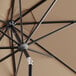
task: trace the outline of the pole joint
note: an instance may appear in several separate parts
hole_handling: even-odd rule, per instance
[[[27,61],[29,65],[33,65],[33,61],[31,57],[27,57]]]

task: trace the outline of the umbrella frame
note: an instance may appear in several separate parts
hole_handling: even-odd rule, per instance
[[[44,20],[48,14],[50,12],[57,1],[58,0],[53,0],[52,4],[50,6],[46,11],[40,20],[41,21],[35,22],[24,22],[23,23],[22,18],[25,16],[33,10],[35,9],[41,5],[48,0],[42,0],[29,9],[26,13],[25,11],[22,15],[22,9],[21,0],[19,0],[19,10],[20,16],[14,20],[13,21],[13,16],[14,8],[15,0],[12,0],[11,9],[11,13],[10,20],[6,21],[0,20],[0,22],[4,23],[4,26],[0,27],[0,33],[1,33],[0,37],[0,41],[2,40],[5,35],[10,41],[10,46],[3,47],[5,46],[0,47],[0,49],[9,49],[13,52],[12,53],[8,55],[1,59],[0,58],[0,62],[1,62],[12,56],[13,64],[14,72],[14,76],[17,76],[17,72],[18,72],[21,61],[21,60],[23,53],[24,53],[28,63],[29,68],[28,71],[29,69],[28,75],[31,76],[32,76],[32,69],[33,61],[29,54],[27,50],[43,55],[50,57],[51,56],[53,57],[57,60],[64,65],[73,72],[76,73],[76,71],[70,67],[70,66],[65,63],[63,62],[65,61],[60,60],[60,59],[50,52],[48,50],[38,43],[36,42],[44,38],[49,36],[50,35],[55,33],[75,23],[76,23],[76,20],[72,20],[56,21],[44,21]],[[35,40],[31,39],[32,35],[36,32],[41,24],[56,24],[59,23],[69,23],[65,25],[64,26],[57,29],[47,34],[36,39]],[[31,23],[31,25],[36,24],[36,25],[32,31],[29,36],[27,34],[23,33],[23,26],[30,25]],[[29,44],[30,45],[34,43],[35,44],[42,49],[47,53],[47,55],[43,53],[33,50],[28,48]],[[15,55],[17,52],[21,52],[20,59],[19,57],[19,62],[17,67],[16,69]],[[11,33],[9,34],[5,33],[9,30]],[[16,27],[14,26],[20,26],[20,30]],[[23,37],[27,38],[25,42],[23,39]],[[18,31],[21,35],[20,37],[18,33]],[[13,35],[14,35],[16,39],[15,41]],[[17,21],[20,20],[20,21],[18,24]],[[31,40],[31,42],[27,42],[30,40]],[[14,45],[15,43],[16,45],[16,46]]]

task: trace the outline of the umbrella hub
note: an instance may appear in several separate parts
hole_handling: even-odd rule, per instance
[[[15,26],[17,24],[13,21],[15,20],[9,20],[8,22],[8,26],[11,27],[11,26]]]
[[[24,43],[25,44],[21,44],[19,47],[20,52],[21,51],[26,50],[28,50],[28,46],[29,48],[28,44]]]

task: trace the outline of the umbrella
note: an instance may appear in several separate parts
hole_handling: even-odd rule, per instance
[[[0,48],[1,52],[0,54],[1,70],[1,74],[6,76],[10,75],[19,76],[43,76],[41,75],[47,76],[45,75],[51,76],[49,75],[56,76],[63,76],[65,75],[70,76],[75,76],[76,70],[76,64],[75,57],[76,59],[75,50],[75,31],[76,27],[75,25],[76,21],[75,18],[75,14],[76,12],[74,8],[76,0],[70,1],[69,2],[64,0],[60,1],[61,0],[31,0],[33,1],[27,0],[12,0],[10,1],[8,0],[5,4],[4,0],[2,0],[1,3],[1,10],[0,15],[1,13],[0,26]],[[4,69],[5,71],[5,72],[3,71]],[[8,71],[7,69],[8,67]],[[65,74],[63,75],[61,74]]]

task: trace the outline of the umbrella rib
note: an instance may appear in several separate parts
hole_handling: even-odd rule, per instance
[[[2,31],[0,29],[0,32],[4,34],[5,36],[11,40],[14,40],[12,41],[19,45],[19,43],[18,43],[9,36]]]
[[[37,25],[34,29],[30,34],[28,38],[25,42],[25,43],[29,43],[28,42],[32,36],[37,30],[45,19],[49,13],[50,12],[57,1],[58,0],[54,0],[47,10],[42,17]]]
[[[0,20],[0,22],[1,22],[5,24],[6,24],[8,23],[2,20]],[[0,27],[0,29],[2,29],[6,27],[7,26],[4,26]]]
[[[32,7],[26,12],[23,14],[22,13],[22,17],[23,17],[29,13],[36,8],[46,1],[48,0],[42,0],[36,4]],[[14,21],[16,22],[21,18],[19,17]]]
[[[12,21],[14,10],[15,0],[12,0],[11,3],[11,18],[10,18]]]
[[[15,76],[17,76],[17,75],[20,65],[23,53],[24,52],[21,52],[18,63],[16,73],[15,71]]]
[[[4,36],[4,34],[2,34],[0,38],[0,42]],[[4,32],[5,34],[8,30],[8,29],[7,27]]]
[[[29,58],[32,58],[30,56],[26,49],[22,51],[24,52],[24,55],[26,56],[27,61],[29,61]],[[32,64],[31,64],[31,68],[29,67],[30,70],[29,70],[29,76],[32,75]],[[21,33],[21,31],[15,27],[15,29]],[[23,35],[25,34],[23,33]],[[30,64],[29,65],[30,66]],[[31,72],[30,72],[31,71]]]
[[[25,54],[26,58],[30,57],[30,56],[26,49],[22,51],[19,59],[18,66],[17,65],[16,75],[17,75],[20,65],[23,53]],[[19,0],[19,4],[20,12],[20,20],[21,30],[21,34],[22,38],[21,36],[22,40],[22,44],[23,42],[23,32],[22,19],[22,11],[21,13],[22,9],[21,4],[21,0]],[[31,70],[29,70],[29,74],[30,74],[31,74]],[[32,75],[30,75],[28,75],[30,76]]]
[[[19,36],[14,28],[15,27],[11,27],[12,30],[18,42],[21,43],[21,40]]]
[[[7,26],[3,25],[5,26],[0,27],[0,29],[3,29]]]
[[[48,55],[38,51],[30,49],[28,49],[29,51],[39,54],[45,56],[53,58],[51,57],[53,56]]]
[[[31,12],[32,16],[35,22],[36,22],[36,20],[32,12],[31,10]],[[34,31],[35,26],[36,28],[35,23],[30,32],[31,33],[33,29]]]
[[[65,66],[73,72],[76,73],[76,71],[70,67],[70,66],[65,63],[60,59],[57,57],[52,53],[42,46],[40,44],[36,43],[39,47],[43,49],[43,51],[44,51],[53,57]]]
[[[5,46],[4,47],[0,47],[0,49],[17,49],[19,47],[15,46],[17,47]]]
[[[19,0],[19,6],[20,10],[19,8],[20,12],[20,20],[21,32],[21,41],[22,39],[21,43],[23,43],[23,32],[22,19],[22,11],[21,13],[22,9],[21,5],[22,7],[21,3],[22,5],[21,0]],[[22,51],[19,59],[17,69],[15,75],[17,75],[20,65],[23,53],[23,51]]]
[[[13,65],[14,76],[15,76],[16,68],[16,64],[15,55],[13,53],[12,57]],[[10,42],[12,43],[10,43],[13,48],[14,46],[13,41]],[[11,28],[11,36],[13,39],[13,33]],[[10,52],[14,52],[14,48],[10,50],[12,51]]]
[[[70,23],[66,25],[64,25],[64,26],[57,29],[45,35],[38,38],[33,41],[28,43],[29,45],[33,44],[33,43],[38,41],[46,37],[48,37],[48,36],[53,34],[63,29],[72,25],[74,23]]]
[[[4,61],[5,60],[18,52],[18,50],[15,51],[1,59],[0,58],[0,62]]]
[[[5,24],[7,24],[5,21],[1,20],[0,21],[1,22]]]
[[[43,21],[42,24],[50,24],[63,23],[72,23],[70,22],[76,23],[76,20],[68,20],[66,21]],[[21,24],[25,25],[29,25],[38,24],[40,22],[24,22]],[[16,23],[16,25],[20,25],[20,23]]]
[[[19,0],[19,6],[20,10],[19,8],[20,12],[20,21],[21,33],[21,38],[22,42],[20,43],[23,43],[23,28],[22,24],[23,26],[22,21],[22,4],[21,0]]]
[[[38,43],[35,41],[35,43],[33,39],[30,40],[33,42],[42,49],[46,52],[57,60],[64,65],[69,69],[75,73],[76,73],[76,71],[72,69],[72,68],[67,65],[62,61],[53,54],[46,49]],[[22,32],[20,30],[15,27],[15,29],[20,32]],[[23,33],[25,37],[29,37],[27,35]],[[72,24],[71,22],[70,24]],[[69,25],[69,24],[68,23],[68,25]]]

